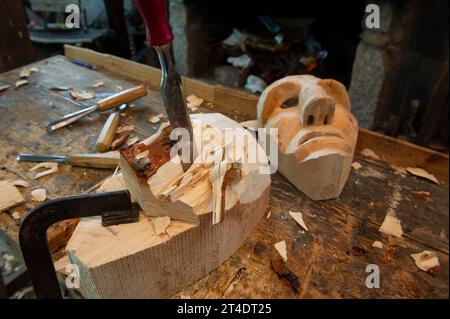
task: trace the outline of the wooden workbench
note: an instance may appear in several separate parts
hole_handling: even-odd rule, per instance
[[[449,232],[448,173],[448,156],[364,130],[360,130],[357,151],[368,147],[375,151],[383,160],[376,160],[356,155],[355,159],[363,166],[358,170],[353,170],[339,199],[314,202],[293,187],[285,178],[278,174],[273,175],[269,207],[270,217],[262,219],[243,246],[230,258],[207,276],[183,290],[175,297],[186,296],[199,298],[448,298],[448,236]],[[0,215],[0,227],[16,239],[19,225],[11,216],[12,211],[24,212],[35,205],[30,199],[31,187],[46,187],[50,198],[82,193],[111,174],[108,170],[77,168],[62,164],[58,173],[34,181],[29,170],[33,163],[18,163],[15,158],[19,152],[67,154],[73,152],[95,152],[94,142],[108,114],[93,115],[79,123],[49,134],[45,127],[49,120],[91,104],[92,100],[80,103],[72,100],[67,91],[56,92],[49,89],[56,86],[68,86],[78,91],[87,89],[98,81],[105,81],[105,86],[97,89],[97,99],[116,91],[119,86],[125,89],[141,82],[147,83],[150,90],[148,96],[138,101],[120,117],[122,125],[133,124],[138,128],[134,134],[142,138],[154,133],[160,125],[147,122],[148,117],[164,112],[158,90],[159,74],[157,70],[129,61],[73,47],[66,47],[66,56],[96,65],[99,69],[94,71],[72,64],[65,57],[57,56],[35,63],[40,72],[29,77],[30,84],[16,90],[12,88],[0,94],[0,180],[21,178],[29,181],[32,186],[21,190],[27,202]],[[184,78],[185,93],[202,97],[211,103],[197,112],[220,111],[239,121],[254,118],[257,97],[241,92]],[[300,278],[300,290],[298,294],[282,283],[270,266],[270,260],[278,255],[272,245],[285,239],[288,249],[287,267]],[[441,266],[438,274],[432,275],[418,269],[409,254],[430,250],[437,252]],[[390,238],[377,231],[389,210],[394,211],[402,223],[404,233],[402,238]],[[392,163],[399,167],[414,166],[425,168],[441,181],[440,186],[410,175],[401,175]],[[53,226],[49,234],[52,250],[63,247],[72,227],[67,224]],[[366,276],[365,270],[368,264],[378,264],[381,274],[381,289],[368,289],[365,284]],[[309,231],[303,231],[288,214],[289,210],[302,212]],[[0,84],[14,85],[20,70],[14,70],[0,75]],[[429,191],[432,200],[428,202],[410,195],[410,191]],[[393,247],[392,253],[371,246],[376,239]]]

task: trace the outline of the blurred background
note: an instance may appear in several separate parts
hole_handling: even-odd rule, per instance
[[[310,74],[323,78],[333,78],[343,83],[349,91],[353,112],[362,127],[371,129],[443,152],[448,153],[448,43],[449,33],[447,0],[327,1],[253,1],[167,0],[167,10],[175,38],[172,52],[179,72],[183,75],[260,94],[266,85],[285,76],[295,74]],[[0,73],[43,58],[63,53],[63,45],[67,43],[88,48],[159,67],[155,54],[144,46],[145,32],[142,21],[131,0],[1,0],[0,5]],[[368,4],[377,4],[380,9],[380,29],[365,29],[365,9]],[[67,29],[65,22],[67,15],[64,10],[68,4],[77,4],[80,9],[80,29]]]

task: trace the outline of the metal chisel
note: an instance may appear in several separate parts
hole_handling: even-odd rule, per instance
[[[58,129],[66,126],[73,123],[90,114],[97,111],[105,111],[114,108],[132,101],[147,95],[147,90],[143,85],[139,85],[139,86],[128,89],[117,93],[103,99],[98,102],[94,105],[86,108],[66,115],[52,121],[47,125],[47,129],[50,133]]]
[[[65,162],[75,166],[97,168],[115,168],[119,165],[120,157],[119,152],[108,152],[110,153],[96,154],[72,154],[67,156],[44,154],[19,154],[17,158],[18,161],[39,162]]]

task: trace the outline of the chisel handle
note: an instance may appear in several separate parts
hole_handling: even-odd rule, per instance
[[[116,168],[119,164],[120,158],[120,154],[117,152],[109,152],[111,153],[97,154],[73,154],[68,157],[67,162],[74,166],[88,167],[93,168]]]
[[[120,122],[120,117],[118,113],[114,112],[109,115],[109,116],[102,129],[97,139],[96,143],[96,147],[97,151],[101,152],[105,152],[108,151],[115,136],[115,134]]]
[[[174,38],[169,24],[166,15],[166,9],[165,0],[133,0],[140,13],[143,18],[146,28],[146,35],[147,33],[146,44],[149,46],[162,46],[170,43]]]
[[[101,100],[96,104],[96,109],[100,111],[104,111],[121,105],[137,99],[143,97],[147,95],[147,91],[144,85],[140,85],[117,93]]]

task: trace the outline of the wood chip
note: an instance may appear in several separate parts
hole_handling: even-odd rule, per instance
[[[282,260],[278,257],[279,258],[275,258],[271,259],[271,268],[278,276],[282,281],[284,285],[285,285],[291,288],[295,292],[299,292],[300,288],[300,283],[298,278],[285,264],[283,260]]]
[[[400,238],[401,237],[403,233],[401,225],[401,221],[394,216],[387,214],[382,224],[379,229],[380,232]]]
[[[372,247],[378,248],[379,249],[383,249],[384,247],[383,243],[380,241],[374,241],[372,245]]]
[[[153,124],[157,124],[156,123],[160,122],[161,118],[160,120],[160,117],[156,116],[152,116],[148,119],[148,123],[149,122]]]
[[[139,141],[139,137],[135,136],[131,138],[127,141],[126,145],[127,143],[127,146],[130,146],[135,144]]]
[[[0,181],[0,212],[16,205],[23,202],[25,200],[24,199],[20,192],[17,188],[18,187],[14,186],[12,182],[8,180],[2,180],[4,181]]]
[[[425,250],[420,253],[412,254],[411,255],[411,256],[414,260],[417,267],[422,270],[426,272],[428,272],[433,269],[440,266],[439,260],[436,252],[434,252]]]
[[[430,200],[430,193],[426,191],[411,191],[410,194],[415,197],[424,200],[425,202],[429,202]]]
[[[29,84],[29,82],[28,81],[23,79],[24,80],[19,80],[15,82],[15,87],[16,89],[22,86]]]
[[[242,127],[246,128],[257,129],[258,127],[258,121],[256,120],[250,120],[248,121],[241,122],[239,123]]]
[[[353,162],[351,166],[352,166],[353,169],[357,170],[361,168],[362,166],[361,164],[357,162]]]
[[[17,211],[15,211],[10,215],[12,216],[14,220],[20,220],[21,218],[21,213]]]
[[[9,88],[11,86],[9,85],[0,85],[0,92],[1,92]]]
[[[118,148],[120,146],[127,141],[128,138],[130,134],[128,131],[126,131],[124,132],[119,133],[116,135],[116,139],[111,143],[111,148],[114,149]]]
[[[47,197],[46,190],[47,189],[41,188],[37,189],[36,189],[31,192],[32,200],[36,202],[41,202],[45,201]]]
[[[55,173],[58,171],[58,163],[54,162],[42,162],[32,167],[29,171],[32,172],[37,170],[39,169],[46,168],[49,170],[42,171],[37,173],[33,178],[33,179],[37,179],[50,174]]]
[[[51,87],[50,90],[57,91],[67,91],[72,89],[70,87],[62,86],[57,86],[55,87]]]
[[[91,91],[87,92],[88,91],[77,92],[73,90],[70,90],[70,96],[75,99],[80,101],[85,100],[96,98],[94,97],[96,96],[95,92]]]
[[[271,214],[271,213],[270,209],[266,217],[267,219],[270,218]]]
[[[131,132],[131,131],[135,130],[135,126],[133,125],[126,125],[128,126],[120,127],[118,128],[116,132],[117,133],[127,132]]]
[[[21,187],[28,187],[30,186],[28,182],[24,180],[16,180],[12,182],[13,185]]]
[[[21,70],[20,75],[21,78],[25,78],[29,77],[32,73],[37,73],[39,71],[36,67],[32,67],[30,68],[25,68]]]
[[[168,226],[169,226],[171,221],[169,216],[165,216],[163,217],[157,217],[152,219],[152,222],[154,230],[156,235],[159,236],[166,234],[166,230]]]
[[[287,250],[286,243],[283,239],[283,241],[277,242],[278,243],[274,244],[274,247],[281,257],[282,257],[283,261],[287,261]]]
[[[197,110],[199,106],[201,106],[204,100],[203,99],[198,97],[194,95],[190,95],[186,98],[187,102],[187,106],[191,111],[195,111]]]
[[[136,159],[142,159],[148,157],[149,153],[149,150],[145,150],[147,151],[144,151],[140,153],[139,153],[136,155],[135,156]]]
[[[439,182],[434,175],[429,173],[425,170],[420,168],[416,168],[408,167],[405,169],[411,174],[415,176],[423,178],[433,182],[437,184],[439,184]]]
[[[375,152],[368,148],[366,148],[362,150],[360,154],[364,156],[379,160],[380,158]]]
[[[289,211],[290,216],[304,229],[307,231],[308,231],[308,229],[303,219],[302,214],[301,212],[295,212]]]
[[[98,81],[100,82],[95,83],[92,87],[95,89],[99,88],[100,87],[104,86],[104,82],[102,81]]]

